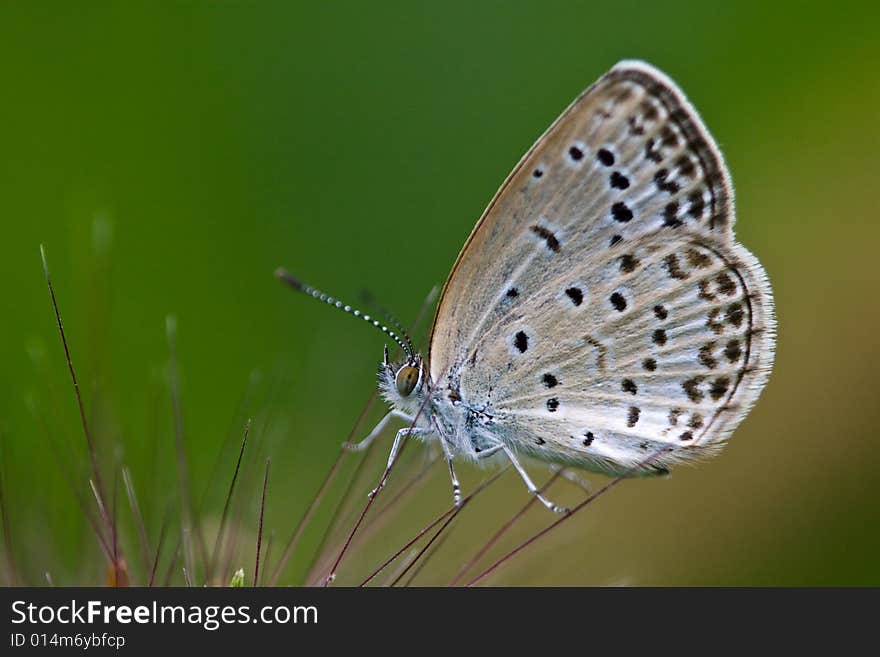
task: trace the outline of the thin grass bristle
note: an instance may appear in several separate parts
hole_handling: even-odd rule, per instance
[[[167,528],[169,522],[170,514],[169,510],[166,510],[161,526],[155,554],[153,561],[147,586],[151,587],[154,585],[157,569],[165,539]]]
[[[383,571],[402,554],[416,543],[420,539],[454,512],[454,507],[447,510],[428,525],[421,530],[411,539],[388,558],[359,584],[360,587],[364,587]]]
[[[252,423],[251,418],[248,418],[245,426],[239,453],[227,493],[215,542],[209,564],[208,580],[210,581],[213,570],[216,566],[217,561],[223,540],[231,502],[240,470]]]
[[[536,533],[494,562],[465,585],[471,587],[485,578],[525,549],[563,523],[611,489],[660,457],[667,450],[659,450],[641,461],[626,472],[616,477],[571,509],[565,514],[552,523]]]
[[[448,586],[456,586],[473,567],[513,526],[518,521],[538,502],[537,497],[533,496],[496,531],[483,545],[470,560],[465,563],[459,570],[454,577],[448,584]],[[540,493],[544,494],[561,475],[562,470],[557,470],[543,486],[538,489]]]
[[[306,585],[316,584],[317,572],[323,570],[327,560],[322,558],[334,534],[340,527],[343,519],[347,517],[356,496],[352,494],[357,481],[358,481],[375,446],[374,442],[367,449],[358,463],[353,473],[349,478],[342,494],[340,503],[336,506],[330,522],[325,529],[320,539],[318,548],[313,555],[307,570],[305,579]],[[378,398],[378,392],[374,390],[359,416],[354,428],[348,434],[346,442],[351,441],[352,437],[356,435]],[[338,466],[350,452],[341,447],[334,465],[338,470]]]
[[[257,539],[253,586],[256,587],[259,580],[259,574],[261,547],[266,493],[269,479],[270,463],[270,459],[267,459],[261,496],[259,517]]]
[[[270,579],[270,586],[275,586],[278,581],[304,532],[309,525],[335,478],[344,459],[349,452],[341,447],[338,455],[312,501],[294,529],[277,564]],[[347,437],[346,442],[350,440],[359,431],[371,409],[378,397],[378,393],[374,391],[357,420],[354,427]],[[319,555],[333,527],[333,523],[331,522],[321,539],[315,558]],[[350,487],[357,477],[353,477],[349,483]],[[343,496],[344,500],[348,491]]]
[[[408,587],[412,586],[414,581],[425,569],[427,565],[436,554],[442,550],[442,548],[451,535],[451,531],[445,531],[427,552],[424,557],[419,560],[419,555],[416,555],[417,565],[415,566],[407,579],[401,586]],[[398,581],[395,577],[388,586],[392,586],[394,581]]]
[[[99,543],[106,556],[108,561],[112,562],[114,558],[114,552],[112,544],[112,532],[110,537],[104,536],[103,532],[96,526],[95,528]],[[107,517],[106,509],[95,482],[91,477],[88,481],[89,486],[94,498],[99,511],[99,515],[103,518]]]
[[[40,252],[43,269],[52,304],[57,326],[61,339],[67,365],[74,391],[82,428],[87,445],[88,452],[91,463],[95,494],[102,512],[102,517],[105,526],[104,530],[108,534],[112,532],[110,521],[106,514],[105,506],[103,502],[105,495],[95,447],[87,420],[83,401],[71,356],[69,347],[48,265],[44,246],[40,244]],[[106,536],[102,542],[107,543]]]
[[[274,529],[270,531],[265,552],[264,562],[267,566],[271,562],[272,550],[275,544],[275,532]],[[266,575],[265,574],[267,567],[264,567],[260,574],[260,577],[257,586],[263,586]]]
[[[129,579],[125,560],[120,558],[120,554],[117,519],[118,499],[118,476],[114,476],[113,490],[110,510],[113,558],[108,574],[108,582],[110,586],[117,587],[123,587],[129,585]]]
[[[177,357],[177,324],[175,316],[169,315],[166,319],[166,333],[169,352],[169,379],[174,427],[174,440],[178,469],[178,481],[181,506],[181,534],[185,569],[191,577],[195,577],[193,545],[193,537],[195,536],[203,565],[208,563],[204,546],[193,512],[193,508],[184,443],[184,430]]]
[[[464,498],[459,506],[454,506],[449,508],[393,554],[366,578],[359,586],[363,587],[367,584],[386,568],[404,552],[435,527],[450,516],[456,516],[471,500],[505,473],[509,468],[509,466],[500,470],[486,479],[469,495]],[[416,560],[421,556],[423,552],[418,554]],[[401,578],[405,572],[400,574]],[[448,526],[448,521],[444,526]]]
[[[98,542],[100,548],[109,561],[110,557],[110,548],[102,532],[102,528],[95,516],[91,505],[87,500],[73,473],[72,469],[62,456],[60,445],[50,429],[44,416],[33,406],[31,411],[38,423],[43,437],[46,441],[47,451],[51,453],[71,493],[76,500],[81,513],[90,525]]]
[[[510,469],[510,466],[505,466],[479,484],[471,494],[462,499],[460,504],[454,508],[453,513],[447,517],[445,521],[441,526],[423,547],[414,560],[400,574],[396,579],[391,582],[390,586],[394,587],[410,569],[419,562],[436,540],[447,531],[451,524],[458,516],[471,502],[476,497],[483,491],[495,482]]]
[[[148,573],[150,571],[151,559],[151,547],[133,483],[131,477],[130,472],[127,467],[122,466],[122,477],[131,513],[135,523],[140,545],[144,567],[144,572]]]
[[[429,482],[432,466],[439,460],[440,456],[432,456],[416,474],[411,477],[397,490],[395,495],[382,507],[375,513],[370,524],[363,529],[355,538],[352,545],[355,547],[366,541],[374,535],[380,532],[396,517],[395,512],[400,510],[402,503],[408,499]]]
[[[344,557],[374,502],[384,488],[391,472],[402,456],[412,434],[411,429],[415,427],[423,412],[431,395],[426,395],[425,400],[420,407],[414,418],[409,431],[404,436],[400,443],[399,449],[393,461],[387,465],[377,487],[369,497],[367,502],[341,549],[322,585],[324,588],[335,580],[338,569]]]

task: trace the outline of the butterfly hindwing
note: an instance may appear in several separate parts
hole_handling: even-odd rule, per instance
[[[768,289],[761,271],[748,251],[699,239],[669,240],[665,235],[640,239],[619,255],[607,256],[601,266],[581,265],[551,281],[517,308],[517,299],[511,300],[510,311],[483,333],[473,346],[476,357],[462,365],[458,384],[463,398],[473,400],[493,418],[492,431],[505,441],[544,460],[565,462],[620,473],[661,448],[673,448],[660,462],[670,463],[708,454],[726,438],[751,407],[766,380],[772,360],[772,326],[766,313]]]

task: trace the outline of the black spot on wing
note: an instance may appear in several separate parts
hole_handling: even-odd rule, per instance
[[[624,202],[615,202],[611,208],[611,213],[614,220],[623,223],[629,222],[633,218],[633,214],[629,207]]]
[[[547,248],[555,253],[559,253],[559,240],[553,232],[553,231],[539,224],[530,227],[530,230],[543,240],[547,244]]]
[[[708,267],[711,263],[711,258],[706,254],[693,247],[686,252],[686,256],[688,263],[692,268],[701,269]]]
[[[582,290],[576,287],[570,287],[565,290],[565,293],[571,301],[573,305],[577,307],[581,305],[583,301],[583,294]]]
[[[710,284],[708,280],[701,280],[699,283],[699,290],[698,297],[703,300],[711,302],[715,301],[716,297],[714,293],[711,290]]]
[[[689,155],[682,155],[676,163],[679,174],[689,179],[693,179],[694,175],[696,171],[696,167]]]
[[[627,426],[631,428],[635,426],[639,419],[640,415],[640,411],[639,407],[631,406],[628,411]]]
[[[622,273],[632,273],[638,266],[640,264],[638,259],[634,255],[630,254],[626,254],[620,257],[619,264],[619,268]]]
[[[555,253],[560,252],[560,244],[558,239],[554,233],[546,227],[537,224],[531,226],[530,230],[544,240],[548,249]]]
[[[514,338],[514,345],[520,353],[525,353],[528,348],[529,339],[527,335],[524,331],[518,331]]]
[[[744,317],[743,305],[739,303],[734,303],[729,306],[726,312],[726,320],[733,326],[738,327],[742,324]]]
[[[669,170],[664,168],[657,171],[654,176],[654,182],[660,191],[664,191],[670,194],[675,194],[680,190],[680,186],[677,182],[668,180]]]
[[[729,341],[724,350],[724,354],[730,363],[736,363],[741,357],[743,352],[742,351],[739,340],[734,339]]]
[[[688,197],[689,205],[688,214],[695,219],[701,219],[705,206],[703,195],[701,191],[692,192]]]
[[[678,146],[679,142],[678,136],[671,126],[668,124],[661,129],[660,135],[661,143],[667,147],[674,148]]]
[[[638,120],[636,116],[629,116],[627,120],[630,135],[635,136],[640,136],[644,135],[645,130],[644,126]]]
[[[717,275],[716,280],[719,292],[727,296],[735,295],[736,291],[736,285],[728,274],[724,272],[722,272]]]
[[[720,334],[724,332],[724,327],[722,323],[718,321],[721,311],[719,308],[713,308],[709,313],[707,317],[706,325],[712,329],[716,334]]]
[[[658,150],[654,137],[647,140],[645,147],[645,158],[653,162],[658,164],[662,161],[663,157],[659,149]]]
[[[713,369],[717,367],[717,360],[713,355],[713,351],[715,347],[715,342],[709,342],[701,347],[699,350],[698,357],[699,362],[706,368]]]
[[[728,391],[730,384],[730,379],[727,377],[717,377],[712,383],[709,393],[713,400],[717,401]]]
[[[698,403],[703,400],[704,394],[699,387],[704,379],[702,376],[697,376],[682,382],[682,388],[691,402]]]
[[[679,280],[684,280],[688,278],[689,274],[681,268],[677,254],[669,254],[664,258],[663,265],[671,278]]]
[[[674,228],[681,226],[684,223],[678,218],[679,204],[675,200],[666,205],[663,212],[664,222],[664,226]]]
[[[628,177],[617,171],[611,173],[609,179],[609,183],[612,188],[623,190],[627,189],[630,185],[630,181]]]
[[[641,105],[640,108],[642,111],[644,119],[651,122],[655,121],[659,115],[658,107],[654,102],[649,100],[644,100]]]

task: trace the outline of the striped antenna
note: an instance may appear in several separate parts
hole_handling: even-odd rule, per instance
[[[402,335],[411,353],[415,353],[415,348],[406,330],[403,326],[393,315],[386,311],[381,311],[386,318]]]
[[[324,302],[356,317],[363,319],[389,336],[406,354],[409,360],[413,359],[415,355],[410,338],[401,328],[403,339],[397,334],[386,326],[369,315],[362,312],[304,283],[282,268],[278,268],[275,272],[275,277],[290,287],[315,299]]]
[[[381,313],[386,322],[390,324],[392,328],[396,328],[400,333],[412,353],[416,353],[416,350],[405,329],[398,319],[386,308],[382,304],[378,303],[368,291],[363,292],[363,302],[369,306],[373,306],[373,309]]]

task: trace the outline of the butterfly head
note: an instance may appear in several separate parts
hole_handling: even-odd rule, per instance
[[[424,400],[426,378],[425,365],[419,353],[408,354],[401,362],[390,362],[388,350],[386,345],[383,360],[379,368],[379,386],[383,396],[392,406],[409,413],[420,406]]]

